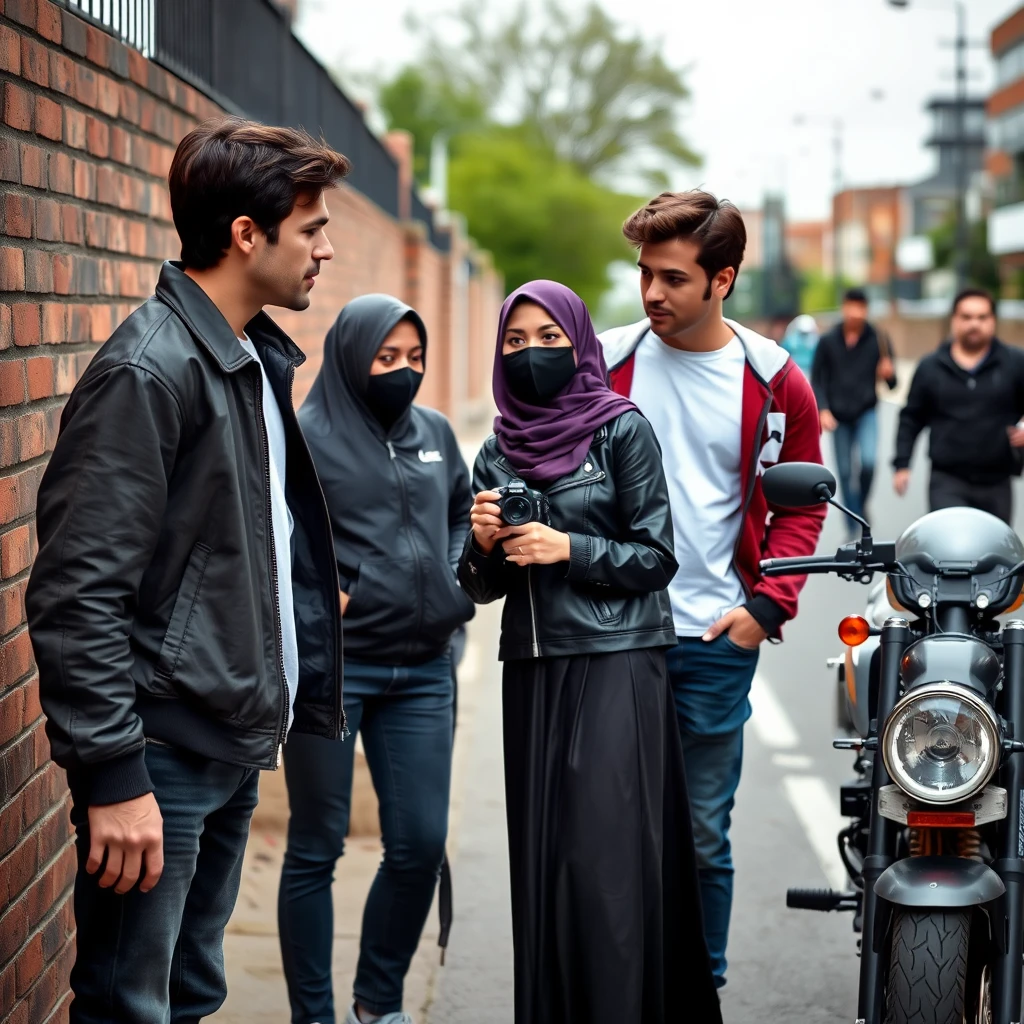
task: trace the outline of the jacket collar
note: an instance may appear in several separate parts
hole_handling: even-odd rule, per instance
[[[960,375],[966,377],[972,377],[982,372],[986,372],[999,366],[1004,358],[1005,346],[998,338],[994,338],[988,356],[973,372],[965,369],[958,364],[951,354],[952,341],[948,339],[941,344],[936,354],[939,361]]]
[[[172,309],[194,337],[210,354],[225,372],[234,372],[253,360],[242,347],[227,321],[203,289],[185,273],[183,264],[177,261],[167,261],[163,264],[156,288],[156,297]],[[273,349],[296,367],[307,358],[298,347],[265,312],[260,311],[246,326],[246,333],[255,344]]]

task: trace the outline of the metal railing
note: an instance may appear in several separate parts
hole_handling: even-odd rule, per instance
[[[301,127],[323,138],[352,162],[348,182],[393,217],[399,216],[399,176],[397,162],[367,125],[361,110],[343,93],[326,70],[295,37],[283,12],[268,0],[63,0],[64,6],[132,46],[233,113],[267,123]],[[433,239],[437,233],[428,210],[424,219]]]

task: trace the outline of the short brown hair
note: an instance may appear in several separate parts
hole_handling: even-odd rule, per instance
[[[277,242],[280,223],[289,216],[299,195],[313,194],[318,197],[326,188],[333,187],[351,168],[348,159],[302,130],[265,125],[235,117],[205,121],[186,135],[176,149],[168,179],[173,219],[182,244],[181,258],[187,268],[202,270],[217,265],[231,245],[230,224],[240,216],[250,216],[272,244]]]
[[[712,193],[699,189],[681,192],[664,192],[632,215],[622,227],[627,240],[637,248],[646,243],[659,243],[676,239],[691,241],[699,245],[698,263],[708,276],[708,286],[705,297],[710,299],[711,279],[722,270],[731,266],[738,275],[746,244],[746,231],[740,211],[730,202],[718,200]],[[733,293],[734,281],[726,298]]]

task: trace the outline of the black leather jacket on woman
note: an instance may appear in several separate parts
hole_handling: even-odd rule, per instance
[[[570,534],[570,562],[523,567],[507,562],[500,542],[489,555],[482,554],[470,534],[459,565],[459,578],[466,593],[479,604],[505,596],[499,657],[503,660],[599,653],[676,644],[667,588],[676,571],[670,503],[659,447],[650,424],[637,412],[627,412],[598,430],[584,465],[543,490],[549,501],[552,528]],[[474,465],[474,492],[495,489],[518,477],[492,435],[485,443]]]

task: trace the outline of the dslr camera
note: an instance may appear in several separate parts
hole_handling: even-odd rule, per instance
[[[520,526],[533,522],[539,522],[545,525],[550,525],[550,507],[547,499],[541,492],[531,489],[523,480],[513,479],[506,486],[495,489],[500,496],[497,503],[502,521],[510,526]]]

